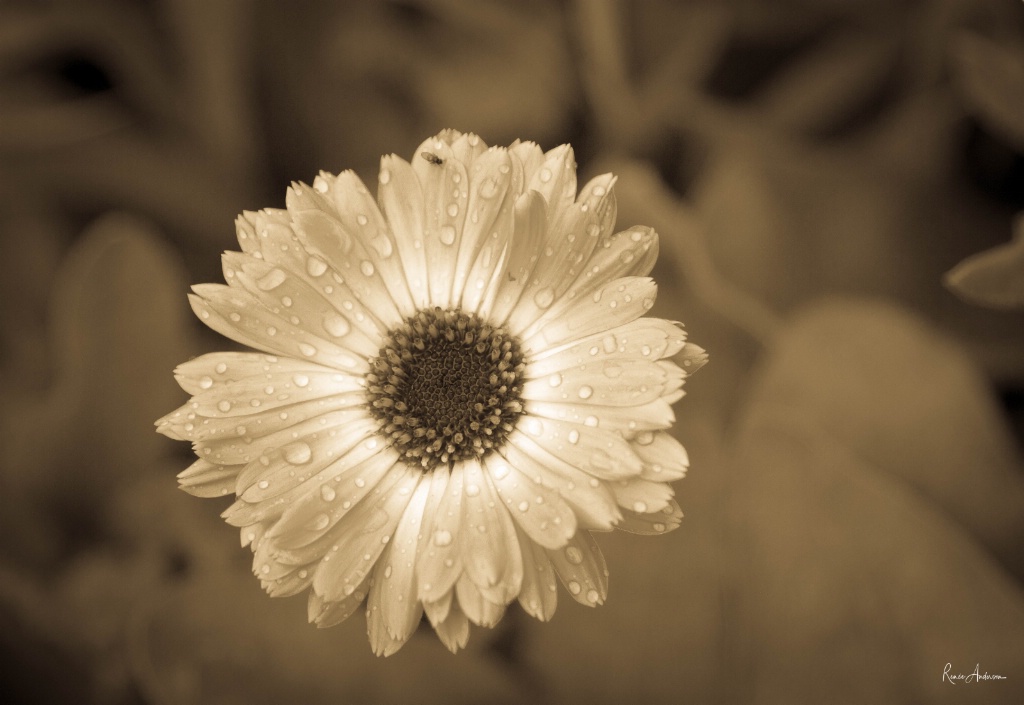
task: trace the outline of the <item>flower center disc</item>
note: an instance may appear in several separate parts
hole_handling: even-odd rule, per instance
[[[407,463],[420,465],[426,472],[441,464],[451,465],[458,460],[481,456],[500,443],[512,429],[523,408],[521,397],[523,357],[517,340],[503,329],[491,327],[474,314],[438,308],[420,311],[388,334],[367,376],[371,412],[382,424],[382,429]]]

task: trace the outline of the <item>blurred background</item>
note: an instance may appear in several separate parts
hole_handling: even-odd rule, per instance
[[[1021,703],[1024,695],[1024,235],[1014,240],[1014,216],[1024,208],[1024,6],[1016,0],[669,0],[281,2],[180,0],[8,2],[0,4],[0,702],[123,705],[330,703]],[[190,449],[154,434],[152,421],[186,400],[170,374],[176,363],[227,345],[192,318],[185,296],[189,283],[221,281],[219,252],[236,247],[232,220],[241,210],[283,206],[288,182],[351,168],[373,185],[380,154],[411,155],[419,141],[447,126],[477,133],[492,145],[530,138],[548,149],[570,141],[584,179],[608,170],[618,173],[619,225],[652,224],[663,237],[656,316],[681,320],[712,360],[688,385],[674,432],[690,451],[691,476],[676,485],[685,523],[669,537],[599,536],[612,573],[608,604],[591,611],[563,596],[552,624],[536,624],[515,607],[494,631],[474,628],[467,651],[452,657],[426,629],[387,661],[371,656],[361,615],[323,632],[306,625],[304,598],[269,599],[249,572],[250,555],[218,516],[228,501],[192,499],[176,489],[175,474],[190,463]],[[1002,674],[1006,680],[952,684],[941,677],[948,672]]]

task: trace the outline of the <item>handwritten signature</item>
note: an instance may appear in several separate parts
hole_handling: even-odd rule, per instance
[[[947,681],[953,685],[957,685],[959,681],[965,683],[977,683],[986,680],[1005,680],[1006,676],[995,674],[989,674],[987,671],[983,673],[980,672],[980,664],[976,664],[975,671],[966,674],[960,673],[950,673],[952,667],[951,663],[947,663],[944,668],[942,675],[943,682]]]

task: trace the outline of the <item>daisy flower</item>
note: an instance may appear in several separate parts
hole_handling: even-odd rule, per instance
[[[572,598],[589,607],[605,601],[609,571],[591,532],[617,529],[655,535],[676,528],[682,516],[669,483],[684,476],[688,456],[668,432],[685,377],[707,359],[674,321],[643,317],[655,301],[656,285],[648,276],[658,253],[657,234],[641,226],[615,233],[614,176],[596,176],[577,196],[576,167],[568,144],[546,152],[530,141],[489,148],[476,136],[447,130],[421,144],[409,163],[394,155],[382,158],[376,200],[351,170],[290,187],[285,208],[243,213],[236,222],[240,251],[223,254],[224,284],[193,286],[192,308],[206,326],[258,352],[213,352],[179,366],[175,376],[192,400],[156,423],[161,434],[192,442],[198,460],[178,476],[182,489],[198,497],[236,496],[223,515],[254,553],[253,571],[271,596],[308,591],[308,617],[319,626],[339,624],[365,603],[370,642],[376,654],[393,654],[408,640],[425,613],[443,643],[453,652],[467,644],[470,622],[492,628],[514,600],[539,621],[552,618],[559,580]]]

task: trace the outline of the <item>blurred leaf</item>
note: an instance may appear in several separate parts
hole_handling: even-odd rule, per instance
[[[114,485],[152,472],[154,461],[168,445],[152,429],[152,421],[182,399],[169,371],[192,351],[184,326],[183,279],[178,264],[147,223],[126,215],[112,214],[96,222],[67,257],[58,274],[50,312],[52,383],[42,396],[9,396],[0,410],[0,435],[6,440],[0,451],[4,503],[19,512],[52,512],[46,521],[77,534],[97,521]],[[21,547],[31,557],[31,547]]]
[[[947,273],[944,282],[950,289],[963,298],[978,304],[995,308],[1024,308],[1024,216],[1017,216],[1014,238],[1011,242],[968,257]]]
[[[774,418],[815,429],[886,475],[884,480],[908,487],[942,510],[965,531],[990,549],[1023,578],[1024,562],[1019,548],[1024,544],[1024,476],[1020,454],[991,392],[990,383],[957,345],[896,306],[828,299],[803,310],[786,327],[760,369],[746,416],[753,426]]]
[[[1005,44],[974,33],[965,32],[952,43],[951,55],[956,82],[970,111],[989,129],[1007,141],[1019,151],[1024,151],[1024,43]]]

